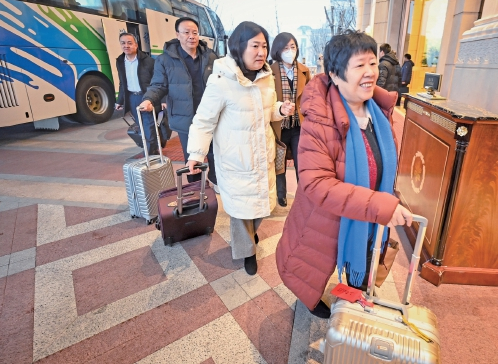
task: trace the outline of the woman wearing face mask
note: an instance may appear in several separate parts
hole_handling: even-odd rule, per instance
[[[300,109],[300,103],[301,95],[305,86],[310,81],[310,71],[306,66],[298,62],[299,50],[296,38],[290,33],[284,32],[277,35],[273,42],[271,49],[271,56],[275,61],[271,66],[275,79],[275,85],[278,101],[282,101],[289,100],[296,105],[294,114],[284,118],[282,121],[272,122],[272,126],[278,138],[285,143],[292,156],[294,163],[296,174],[298,180],[298,167],[297,150],[300,134],[302,115]],[[277,194],[279,206],[287,207],[287,202],[286,173],[277,175]]]
[[[206,88],[190,129],[187,151],[189,155],[188,165],[192,173],[200,173],[195,164],[203,162],[212,139],[218,185],[224,210],[230,217],[230,234],[233,259],[244,259],[244,264],[247,274],[254,275],[257,271],[256,246],[258,239],[256,232],[264,217],[269,216],[276,204],[275,155],[275,139],[270,124],[271,120],[280,120],[285,116],[294,114],[294,105],[290,101],[278,102],[275,91],[275,85],[270,68],[266,61],[268,53],[268,33],[264,28],[252,22],[242,22],[235,29],[228,41],[230,54],[214,62],[212,75],[209,77]]]

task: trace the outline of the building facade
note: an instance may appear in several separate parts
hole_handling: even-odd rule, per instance
[[[373,36],[379,44],[388,42],[396,52],[401,63],[405,53],[410,53],[415,64],[410,91],[422,91],[425,72],[434,72],[444,75],[440,94],[450,99],[474,105],[498,114],[498,105],[495,101],[494,87],[498,82],[498,1],[494,0],[358,0],[358,28]]]

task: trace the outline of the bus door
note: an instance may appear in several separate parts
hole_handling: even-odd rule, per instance
[[[177,17],[160,12],[148,9],[146,9],[146,13],[148,28],[148,33],[150,41],[150,53],[153,58],[163,53],[164,43],[173,39],[176,39],[175,22],[178,18]]]
[[[137,38],[139,49],[146,52],[149,47],[146,43],[146,26],[139,25],[139,24],[116,19],[106,18],[102,18],[105,40],[109,58],[111,67],[115,91],[117,93],[119,89],[119,79],[116,64],[116,59],[124,52],[122,52],[119,40],[119,35],[124,32],[134,34]],[[144,46],[144,41],[146,45]]]
[[[0,127],[9,126],[33,121],[33,118],[25,85],[30,81],[28,76],[21,69],[9,62],[9,58],[16,53],[8,53],[12,51],[10,46],[0,46]]]
[[[119,35],[122,33],[127,32],[127,22],[123,20],[119,20],[108,18],[102,18],[102,22],[104,31],[105,41],[107,49],[112,72],[113,81],[116,94],[118,93],[119,89],[119,81],[118,72],[116,66],[116,59],[123,53],[119,41]]]

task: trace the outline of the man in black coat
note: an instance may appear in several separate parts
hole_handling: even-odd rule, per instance
[[[135,121],[138,123],[136,107],[140,105],[144,94],[152,79],[155,61],[149,56],[138,49],[138,44],[134,34],[128,33],[121,33],[119,38],[121,47],[123,52],[116,60],[116,66],[118,71],[119,81],[119,92],[115,107],[117,110],[124,109],[125,114],[130,111]],[[158,154],[158,144],[152,115],[143,114],[144,133],[149,154]],[[167,139],[167,125],[160,123],[159,130],[162,143],[163,145]],[[158,113],[161,109],[161,105],[159,102],[155,107],[155,112]]]
[[[379,64],[379,77],[377,81],[377,85],[389,91],[395,91],[399,93],[399,89],[401,82],[401,68],[398,60],[395,54],[392,50],[390,44],[385,43],[380,46],[380,51],[379,55],[380,59]]]
[[[164,46],[164,53],[158,56],[156,60],[153,77],[141,104],[147,111],[151,111],[153,106],[166,95],[167,101],[167,109],[170,128],[178,133],[183,151],[185,164],[188,160],[187,146],[189,129],[205,89],[208,77],[212,73],[213,63],[217,56],[212,50],[208,48],[206,43],[199,39],[199,28],[196,20],[186,17],[178,19],[175,23],[177,38],[166,42]],[[211,144],[207,157],[209,165],[208,178],[214,185],[215,192],[218,190],[215,172],[214,158]],[[201,174],[187,175],[188,182],[200,180]]]
[[[400,104],[401,98],[401,93],[409,93],[409,87],[408,87],[411,81],[412,75],[412,69],[414,65],[414,61],[411,61],[411,55],[407,53],[407,54],[404,55],[404,62],[402,66],[402,72],[401,83],[400,92],[398,97],[397,106],[401,105]],[[406,109],[406,104],[405,107]]]

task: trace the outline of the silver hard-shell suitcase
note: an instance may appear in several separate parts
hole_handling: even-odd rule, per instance
[[[132,218],[138,217],[142,217],[146,219],[147,224],[152,223],[158,215],[157,203],[159,191],[175,187],[175,179],[172,164],[169,158],[162,154],[161,146],[155,113],[153,112],[155,128],[156,132],[160,155],[150,157],[147,148],[143,126],[141,111],[137,106],[138,119],[142,135],[145,157],[138,160],[125,163],[123,169],[130,212]]]
[[[420,258],[420,254],[427,224],[427,219],[420,216],[414,215],[414,221],[420,222],[416,243],[413,252],[403,299],[401,303],[385,300],[374,296],[375,283],[381,247],[381,240],[384,227],[379,225],[373,252],[372,262],[365,299],[374,304],[372,308],[340,299],[332,305],[328,328],[322,348],[324,353],[324,364],[357,364],[382,363],[399,364],[403,363],[418,364],[425,364],[440,363],[440,342],[436,316],[433,312],[426,308],[409,303],[411,295],[411,288]],[[411,328],[403,322],[403,317],[408,323],[416,325]]]

